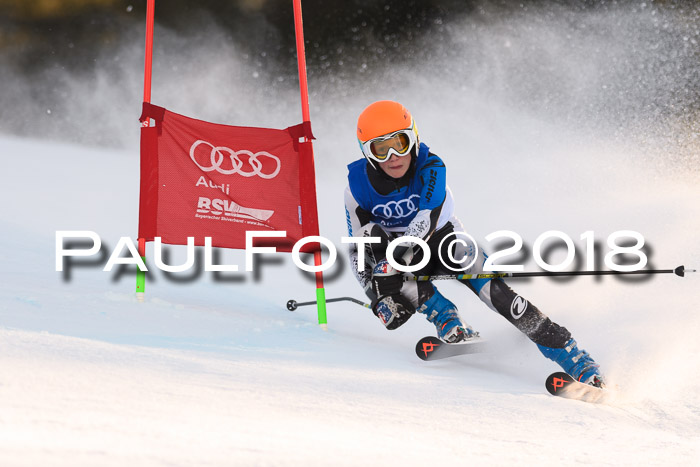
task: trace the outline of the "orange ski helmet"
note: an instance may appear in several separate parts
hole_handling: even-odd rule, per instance
[[[378,168],[373,162],[383,162],[387,160],[394,154],[401,156],[410,155],[418,145],[418,134],[415,123],[410,113],[404,106],[397,102],[385,100],[374,102],[364,109],[358,118],[357,129],[357,138],[363,154],[374,168]]]

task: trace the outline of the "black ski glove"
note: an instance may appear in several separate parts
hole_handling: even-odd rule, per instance
[[[395,295],[400,294],[400,291],[403,285],[403,280],[402,276],[398,274],[386,276],[378,275],[374,274],[372,280],[372,289],[378,298],[379,297]]]
[[[386,259],[382,259],[374,268],[372,278],[372,289],[378,298],[399,294],[403,284],[403,277],[400,272],[391,266]]]
[[[372,309],[375,315],[379,317],[388,329],[394,329],[406,322],[415,311],[414,307],[409,300],[400,293],[404,281],[401,273],[390,265],[386,259],[378,263],[373,270],[372,283],[372,289],[377,298],[372,302]]]
[[[403,324],[415,313],[415,309],[408,299],[400,294],[393,294],[395,295],[381,297],[372,303],[372,311],[382,322],[387,329],[392,330],[397,328]]]

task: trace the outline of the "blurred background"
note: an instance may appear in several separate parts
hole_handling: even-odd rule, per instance
[[[700,60],[700,1],[577,1],[531,0],[490,2],[467,0],[303,0],[303,8],[312,113],[353,128],[353,121],[341,117],[348,105],[353,116],[375,98],[388,98],[386,88],[419,89],[425,99],[442,108],[459,95],[461,105],[448,109],[457,120],[505,106],[511,114],[520,112],[559,124],[564,122],[583,136],[611,140],[663,158],[681,170],[699,170]],[[138,139],[136,122],[142,98],[143,51],[146,0],[0,0],[0,133],[135,149]],[[298,89],[291,0],[156,0],[153,102],[189,116],[225,123],[266,126],[287,126],[301,119],[293,93]],[[431,96],[431,84],[438,78],[446,96]]]

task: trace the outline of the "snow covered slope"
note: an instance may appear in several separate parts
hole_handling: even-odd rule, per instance
[[[133,271],[105,274],[97,263],[72,268],[69,276],[54,271],[55,230],[95,230],[111,248],[119,237],[136,235],[139,155],[134,151],[116,151],[4,137],[0,141],[2,172],[0,303],[0,457],[2,465],[325,465],[458,463],[559,465],[563,462],[630,465],[691,463],[700,456],[700,376],[697,304],[700,300],[698,277],[658,276],[645,281],[580,279],[557,282],[544,279],[511,283],[556,321],[568,327],[602,365],[617,391],[614,401],[604,406],[551,398],[543,388],[544,377],[557,368],[538,353],[534,346],[457,284],[438,285],[460,306],[467,320],[495,344],[492,353],[429,363],[418,360],[412,352],[416,340],[434,329],[419,316],[398,330],[387,333],[369,311],[352,304],[329,304],[329,332],[318,329],[313,308],[290,313],[283,307],[288,299],[313,300],[313,281],[301,274],[284,254],[263,264],[258,275],[202,275],[187,281],[156,273],[147,284],[146,303],[135,303]],[[538,157],[525,158],[534,140],[525,138],[512,159],[459,159],[457,146],[434,147],[445,156],[457,200],[475,193],[492,194],[486,203],[460,203],[458,214],[480,242],[491,231],[506,228],[519,232],[529,244],[544,230],[560,229],[577,239],[580,233],[592,229],[602,239],[614,230],[635,229],[650,243],[654,267],[700,266],[697,234],[700,223],[700,190],[693,176],[671,178],[627,161],[626,155],[585,150],[554,163],[563,149],[558,142],[539,138]],[[333,142],[344,132],[320,125],[316,133],[328,135],[316,143],[322,234],[339,244],[345,228],[341,201],[347,159],[333,152]],[[327,296],[361,295],[345,264],[327,284]],[[473,177],[469,186],[456,180],[457,173],[498,172],[498,178]],[[240,252],[224,252],[223,260],[242,265]],[[494,151],[503,153],[508,143],[489,139]],[[432,127],[437,142],[449,130]],[[174,262],[183,251],[174,248]]]

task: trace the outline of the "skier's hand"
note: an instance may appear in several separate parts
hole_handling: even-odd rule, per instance
[[[390,330],[396,329],[408,320],[415,312],[415,308],[407,298],[399,294],[389,296],[385,296],[373,302],[372,306],[372,310],[375,315],[380,318],[385,327]]]
[[[391,266],[385,258],[379,262],[373,271],[372,280],[372,289],[378,298],[400,294],[400,291],[403,285],[403,277],[400,272]]]

